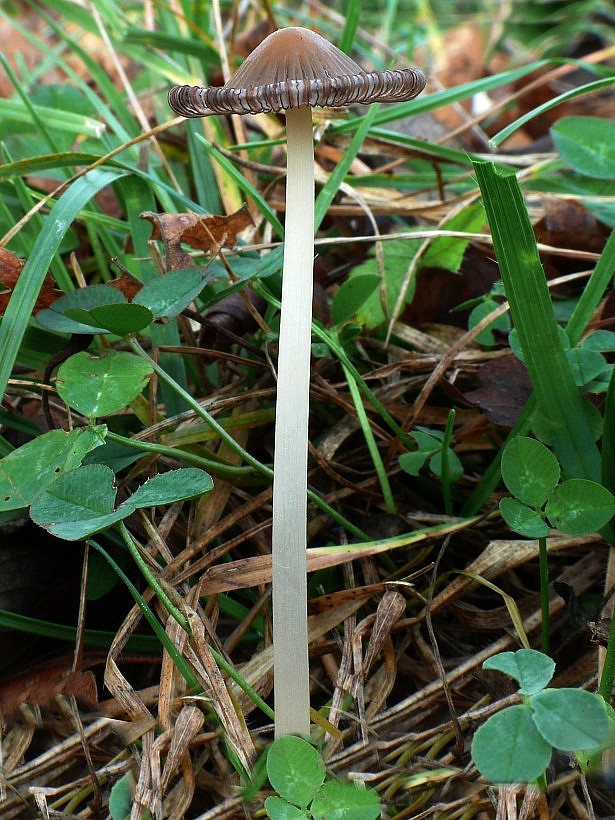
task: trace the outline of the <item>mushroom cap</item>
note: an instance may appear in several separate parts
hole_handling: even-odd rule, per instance
[[[425,86],[426,78],[417,68],[366,72],[356,62],[315,32],[299,27],[287,27],[272,33],[247,57],[237,72],[221,87],[177,86],[169,91],[169,104],[175,112],[186,117],[198,117],[213,114],[278,112],[303,106],[337,107],[353,103],[394,102],[406,101],[418,95]]]

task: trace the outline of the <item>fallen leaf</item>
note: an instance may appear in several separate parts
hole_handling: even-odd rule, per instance
[[[5,248],[0,248],[0,315],[4,314],[15,286],[27,261],[20,258]],[[47,274],[36,301],[35,310],[40,310],[47,307],[62,295],[62,291],[55,288],[52,278]]]
[[[0,685],[0,710],[4,716],[9,716],[16,712],[21,703],[44,708],[53,706],[55,698],[58,694],[74,696],[79,704],[89,709],[97,708],[98,700],[96,680],[93,671],[71,671],[72,658],[65,658],[41,668],[33,669],[13,677]]]
[[[129,301],[132,301],[143,286],[143,282],[138,279],[127,270],[123,270],[119,277],[106,283],[110,286],[115,288],[121,292]]]
[[[251,217],[245,207],[227,216],[208,216],[191,212],[174,214],[143,212],[140,217],[149,220],[153,227],[152,239],[163,241],[168,271],[194,266],[192,259],[181,247],[182,242],[196,249],[215,257],[223,247],[230,248],[236,244],[237,234],[252,224]]]
[[[492,359],[479,368],[478,374],[483,386],[476,390],[464,393],[466,400],[483,411],[489,420],[494,424],[510,427],[514,425],[531,392],[531,387],[526,368],[512,353]]]

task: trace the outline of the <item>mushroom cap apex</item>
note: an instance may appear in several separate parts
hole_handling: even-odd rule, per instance
[[[291,80],[299,81],[324,80],[333,77],[358,75],[363,72],[362,68],[352,59],[322,36],[308,29],[301,27],[287,27],[279,29],[268,36],[244,61],[240,68],[224,85],[228,88],[248,88],[268,85]]]

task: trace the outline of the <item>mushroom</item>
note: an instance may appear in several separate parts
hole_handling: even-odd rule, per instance
[[[302,27],[288,27],[270,34],[245,60],[237,72],[221,87],[176,86],[169,91],[170,108],[186,117],[199,117],[213,114],[285,112],[287,140],[287,175],[283,275],[278,361],[273,490],[272,568],[275,735],[309,735],[309,681],[306,577],[307,461],[314,237],[314,160],[311,106],[335,107],[358,103],[407,101],[420,93],[426,82],[422,72],[414,68],[366,72],[357,63],[318,34]]]

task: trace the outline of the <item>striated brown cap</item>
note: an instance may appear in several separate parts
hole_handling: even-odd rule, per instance
[[[234,76],[223,87],[176,86],[169,91],[169,104],[176,113],[186,117],[199,117],[213,114],[278,112],[303,106],[337,107],[354,103],[399,102],[408,100],[416,96],[423,90],[426,80],[422,72],[415,68],[366,72],[353,60],[318,34],[302,27],[287,27],[279,30],[268,36],[246,59]]]

